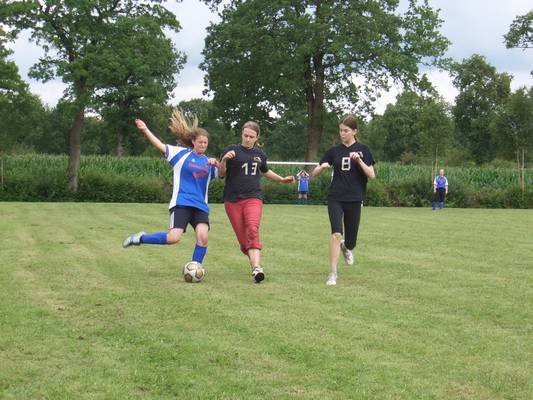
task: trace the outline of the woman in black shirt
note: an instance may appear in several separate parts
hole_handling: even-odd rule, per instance
[[[338,259],[341,251],[347,264],[351,265],[355,261],[352,252],[356,245],[359,224],[362,204],[366,197],[366,188],[368,180],[376,177],[373,166],[375,162],[368,147],[358,142],[357,137],[358,130],[356,117],[352,115],[347,115],[340,121],[339,132],[341,143],[329,149],[320,161],[319,165],[312,171],[312,176],[316,177],[325,169],[333,166],[333,176],[328,195],[328,211],[332,234],[329,245],[330,274],[326,283],[330,285],[336,285]],[[345,234],[343,241],[343,225]]]
[[[262,246],[259,235],[259,230],[263,204],[260,183],[262,176],[277,182],[290,183],[294,181],[293,176],[281,177],[268,168],[266,153],[257,147],[260,131],[259,125],[253,121],[247,121],[242,128],[241,144],[230,145],[223,150],[223,155],[219,167],[219,176],[225,176],[224,197],[224,203],[226,212],[239,242],[241,251],[248,257],[252,273],[253,282],[259,283],[265,279],[265,273],[260,264],[260,253]]]

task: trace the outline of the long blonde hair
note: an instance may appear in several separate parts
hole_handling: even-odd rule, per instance
[[[169,128],[176,136],[179,142],[190,148],[194,147],[193,141],[195,141],[200,135],[209,138],[209,134],[205,129],[198,127],[198,117],[193,113],[191,121],[186,118],[182,109],[178,108],[171,114]]]

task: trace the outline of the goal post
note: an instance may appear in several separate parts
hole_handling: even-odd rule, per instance
[[[318,164],[318,162],[314,162],[294,161],[267,161],[268,164],[277,165],[294,165],[313,166],[317,166]]]

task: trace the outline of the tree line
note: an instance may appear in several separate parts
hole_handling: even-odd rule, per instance
[[[172,105],[171,92],[176,86],[176,77],[186,61],[186,55],[172,44],[165,31],[181,29],[178,19],[158,1],[106,0],[96,2],[12,1],[0,7],[0,17],[7,29],[0,30],[0,139],[3,152],[29,151],[69,154],[69,188],[75,192],[81,154],[105,154],[128,155],[152,154],[131,124],[134,117],[142,118],[169,143],[173,140],[166,129],[172,108],[180,106],[188,113],[196,113],[202,125],[211,133],[210,150],[216,156],[226,144],[238,140],[240,124],[249,119],[259,120],[263,129],[262,139],[271,158],[314,160],[337,139],[337,123],[339,116],[348,111],[362,115],[361,137],[370,145],[378,160],[408,162],[430,162],[436,158],[443,162],[483,164],[498,159],[515,161],[522,166],[530,159],[533,140],[533,92],[525,87],[511,92],[511,75],[496,71],[482,55],[475,54],[459,62],[443,57],[450,42],[439,32],[442,22],[437,11],[425,1],[410,1],[407,10],[400,13],[397,2],[378,0],[372,2],[340,0],[203,1],[219,12],[221,21],[209,27],[203,52],[206,90],[213,100],[196,99]],[[9,59],[8,43],[24,30],[29,30],[34,41],[42,46],[46,54],[31,69],[30,76],[44,82],[60,77],[69,87],[60,102],[53,108],[45,106],[20,77],[17,66]],[[439,96],[421,71],[423,65],[448,70],[459,93],[454,104],[448,104]],[[507,47],[530,48],[533,41],[531,34],[533,11],[516,18],[504,39]],[[372,105],[381,91],[388,89],[392,82],[400,83],[404,89],[382,115],[373,114]]]

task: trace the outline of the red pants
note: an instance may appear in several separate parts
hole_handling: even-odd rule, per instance
[[[247,198],[232,202],[224,202],[226,212],[239,242],[241,251],[245,254],[247,254],[249,249],[262,249],[262,245],[259,238],[259,229],[262,210],[262,200],[255,198]]]

